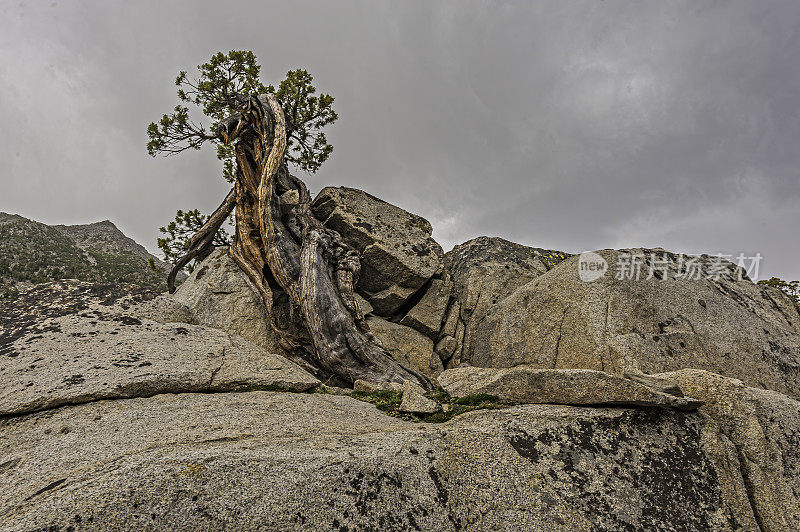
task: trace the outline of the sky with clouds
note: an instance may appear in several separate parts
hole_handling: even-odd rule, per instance
[[[328,131],[335,152],[318,173],[303,177],[313,192],[331,184],[357,187],[429,219],[444,249],[479,235],[499,236],[525,244],[573,252],[613,247],[658,246],[677,252],[764,255],[759,274],[800,280],[800,1],[667,1],[353,1],[153,2],[0,0],[0,209],[48,223],[84,223],[107,219],[154,252],[158,229],[180,208],[214,209],[228,189],[212,149],[156,160],[146,155],[146,126],[177,104],[173,82],[178,70],[190,70],[219,50],[248,49],[257,53],[265,82],[279,81],[289,68],[308,68],[320,90],[333,94],[340,118]]]

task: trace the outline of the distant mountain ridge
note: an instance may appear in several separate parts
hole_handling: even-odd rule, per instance
[[[134,284],[160,292],[166,290],[165,275],[171,267],[152,255],[142,246],[124,234],[109,220],[89,224],[73,225],[48,225],[14,214],[0,213],[0,298],[13,297],[20,291],[41,283],[67,278],[98,282],[122,282]],[[150,265],[152,259],[155,269]]]

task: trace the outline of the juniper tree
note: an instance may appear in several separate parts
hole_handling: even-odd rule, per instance
[[[800,305],[800,281],[785,281],[782,279],[776,277],[772,277],[767,280],[759,280],[757,284],[761,285],[770,286],[779,289]]]
[[[287,355],[320,377],[338,383],[351,384],[358,379],[399,382],[411,380],[430,390],[431,384],[425,376],[394,361],[370,331],[353,294],[360,272],[360,253],[343,241],[338,233],[322,225],[310,211],[311,199],[307,186],[288,169],[316,172],[333,151],[321,129],[337,119],[332,95],[318,94],[311,75],[303,69],[292,70],[276,87],[260,83],[260,67],[251,51],[232,51],[227,54],[218,53],[199,67],[197,78],[190,78],[186,72],[180,72],[175,81],[180,102],[170,113],[148,126],[148,154],[175,154],[213,144],[223,167],[223,178],[234,185],[220,205],[187,242],[184,255],[178,259],[168,277],[169,292],[173,292],[176,273],[189,262],[208,253],[224,221],[235,211],[235,233],[229,249],[232,258],[244,271],[262,296],[270,325]],[[208,120],[206,125],[190,118],[190,105],[198,108]]]
[[[164,236],[157,239],[157,245],[161,250],[165,261],[173,264],[179,261],[188,251],[189,240],[206,222],[209,218],[196,209],[185,211],[179,209],[176,214],[175,219],[169,222],[166,226],[162,226],[159,230]],[[211,247],[229,246],[231,242],[231,236],[224,227],[220,227],[214,237]],[[202,261],[206,255],[198,255],[194,261]],[[190,273],[193,271],[193,264],[185,264]],[[211,251],[210,247],[207,251]]]

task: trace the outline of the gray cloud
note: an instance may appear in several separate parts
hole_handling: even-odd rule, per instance
[[[180,207],[214,208],[227,189],[212,153],[189,153],[177,158],[150,159],[144,151],[146,125],[174,106],[174,75],[206,60],[215,50],[253,49],[261,60],[265,79],[277,80],[291,67],[308,67],[320,88],[335,95],[340,119],[329,131],[335,153],[318,174],[305,178],[313,191],[330,184],[356,186],[429,218],[444,248],[480,234],[497,235],[528,244],[571,251],[642,245],[689,252],[763,253],[762,274],[800,279],[800,256],[795,233],[800,226],[799,121],[800,83],[800,5],[796,2],[619,2],[594,0],[579,2],[255,2],[230,5],[218,2],[0,2],[0,208],[50,223],[76,223],[108,218],[153,250],[158,226],[168,221]]]

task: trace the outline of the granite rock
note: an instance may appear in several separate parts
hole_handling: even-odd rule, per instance
[[[389,353],[395,360],[434,379],[442,370],[442,363],[438,356],[434,354],[433,343],[430,339],[414,329],[400,324],[388,321],[376,316],[367,318],[367,322],[371,331]]]
[[[585,368],[620,374],[629,371],[651,374],[688,368],[702,369],[742,380],[750,386],[767,388],[800,398],[800,311],[790,298],[778,290],[754,284],[731,263],[722,262],[718,278],[676,278],[690,257],[683,257],[661,250],[642,250],[598,251],[611,268],[631,257],[644,257],[639,279],[619,278],[611,271],[589,283],[579,277],[579,257],[569,258],[522,287],[488,310],[463,348],[462,357],[476,367],[510,367],[522,364],[543,368]],[[711,272],[713,257],[696,257],[703,272]],[[647,279],[650,265],[654,272],[653,278]]]
[[[387,317],[397,312],[408,299],[434,275],[443,270],[443,252],[441,246],[431,238],[432,228],[428,221],[360,190],[344,187],[325,187],[315,198],[312,205],[313,214],[328,227],[338,232],[346,242],[361,252],[361,273],[357,289],[373,306],[376,314]]]
[[[175,301],[186,306],[191,312],[198,324],[219,329],[240,336],[273,353],[283,353],[269,324],[261,297],[246,275],[230,256],[227,247],[221,247],[214,250],[204,261],[197,265],[193,271],[172,296]]]
[[[405,381],[402,390],[402,400],[398,410],[405,412],[419,414],[432,414],[441,411],[441,407],[439,403],[429,398],[424,396],[421,389],[409,381]]]
[[[575,369],[571,370],[546,370],[525,366],[518,366],[513,368],[488,368],[466,367],[445,370],[438,378],[439,384],[452,396],[459,397],[482,394],[495,396],[503,400],[521,403],[578,405],[610,405],[668,407],[684,410],[693,410],[701,406],[702,402],[689,397],[679,397],[663,393],[644,385],[624,378],[599,371]]]

